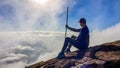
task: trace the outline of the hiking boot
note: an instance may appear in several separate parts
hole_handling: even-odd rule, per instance
[[[56,58],[59,59],[61,59],[65,57],[64,52],[60,52]]]

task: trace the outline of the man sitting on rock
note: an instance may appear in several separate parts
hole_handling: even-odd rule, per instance
[[[66,24],[66,28],[67,28],[75,32],[79,32],[79,36],[78,37],[74,36],[71,37],[73,38],[66,37],[63,47],[61,51],[58,55],[57,58],[60,59],[64,58],[65,57],[64,52],[70,52],[71,45],[72,46],[73,46],[77,48],[77,49],[81,51],[82,50],[86,50],[88,48],[89,44],[89,30],[86,24],[86,19],[85,18],[81,18],[79,21],[80,25],[82,28],[78,29],[72,28],[67,25]]]

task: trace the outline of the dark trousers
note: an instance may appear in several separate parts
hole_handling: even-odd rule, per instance
[[[74,39],[67,37],[64,42],[64,44],[61,52],[63,52],[67,49],[70,49],[72,45],[73,46],[76,47],[78,49],[82,48],[82,44],[81,46],[80,43]]]

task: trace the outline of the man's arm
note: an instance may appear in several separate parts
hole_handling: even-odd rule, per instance
[[[66,28],[67,28],[75,32],[80,32],[81,29],[72,28],[67,25],[66,24]]]

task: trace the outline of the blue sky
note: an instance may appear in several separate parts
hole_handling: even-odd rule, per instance
[[[64,31],[65,22],[66,18],[66,5],[70,7],[69,16],[69,25],[73,27],[79,28],[79,24],[77,23],[79,19],[83,17],[87,19],[87,23],[90,29],[93,30],[97,29],[102,30],[103,30],[110,27],[115,25],[119,23],[120,23],[120,10],[119,3],[120,5],[120,0],[67,0],[67,2],[59,0],[56,0],[55,5],[48,7],[42,6],[33,7],[33,4],[31,9],[31,2],[30,4],[26,1],[25,0],[21,1],[17,0],[0,0],[0,29],[1,31],[22,30],[50,30],[54,31],[55,30],[60,31]],[[49,2],[50,4],[54,4],[53,2]],[[43,7],[45,8],[43,9],[42,7]],[[14,2],[14,6],[13,4]],[[47,22],[49,23],[46,23]],[[3,29],[4,28],[6,29]]]
[[[70,7],[69,20],[69,25],[73,26],[74,27],[77,25],[78,25],[79,28],[79,25],[77,24],[75,23],[82,17],[83,17],[87,19],[87,23],[88,25],[92,30],[97,29],[103,30],[109,27],[113,26],[118,23],[120,22],[120,10],[119,3],[120,5],[120,0],[75,0],[76,2],[76,3],[71,9]]]

